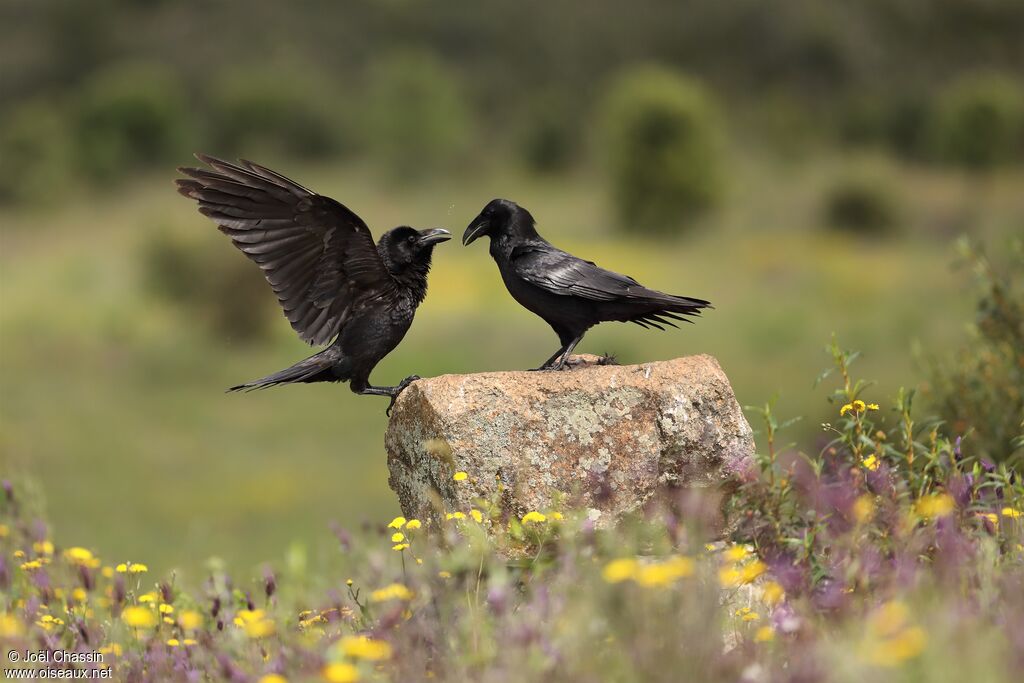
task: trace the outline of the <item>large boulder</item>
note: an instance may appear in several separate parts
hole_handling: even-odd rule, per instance
[[[735,483],[734,472],[754,451],[751,429],[736,401],[731,385],[715,358],[701,355],[628,366],[605,365],[593,356],[575,357],[573,369],[556,372],[494,372],[464,375],[449,375],[416,381],[398,397],[385,437],[391,488],[397,493],[404,515],[428,521],[450,511],[467,511],[482,499],[500,504],[505,514],[520,517],[527,512],[582,508],[602,523],[639,508],[665,488],[714,487]],[[469,476],[458,482],[452,478],[457,471]]]

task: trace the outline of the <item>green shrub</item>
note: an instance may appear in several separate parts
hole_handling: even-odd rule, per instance
[[[848,170],[827,189],[823,208],[825,224],[829,227],[865,235],[880,235],[892,231],[898,223],[899,213],[897,198],[890,188],[894,185],[884,170],[873,165],[862,165]]]
[[[393,175],[400,179],[412,179],[455,161],[467,149],[472,130],[470,113],[465,106],[460,86],[455,76],[444,64],[427,54],[398,53],[376,63],[371,70],[365,127],[369,134],[368,141],[371,153],[384,164]]]
[[[969,342],[950,356],[931,359],[931,385],[929,393],[940,415],[954,433],[966,436],[965,449],[982,455],[995,462],[1008,462],[1019,469],[1024,468],[1024,244],[1018,241],[1010,247],[1005,265],[999,265],[963,238],[959,244],[963,259],[974,271],[981,291],[977,306],[977,318],[971,329]]]
[[[345,148],[347,121],[352,116],[339,99],[332,84],[310,68],[305,67],[285,70],[271,67],[237,69],[224,72],[214,79],[210,92],[212,145],[222,154],[237,155],[249,158],[276,153],[302,158],[315,158],[329,156]]]
[[[271,313],[272,292],[255,265],[231,247],[226,238],[214,231],[198,236],[184,236],[165,229],[156,231],[143,247],[141,258],[146,288],[155,296],[179,307],[184,315],[199,320],[214,333],[243,341],[260,338],[268,332],[273,317]]]
[[[521,140],[521,152],[524,163],[529,170],[539,173],[550,173],[564,170],[570,165],[578,151],[579,141],[578,120],[563,96],[549,92],[531,98],[522,117],[524,124]]]
[[[18,107],[0,123],[0,157],[3,161],[0,165],[0,202],[6,203],[52,201],[65,193],[71,174],[71,154],[69,133],[55,103],[49,102],[29,102]]]
[[[712,207],[719,201],[723,185],[721,147],[722,129],[717,112],[707,92],[694,80],[655,67],[646,67],[624,74],[612,84],[604,106],[601,145],[607,152],[607,165],[614,201],[624,225],[632,229],[651,230],[666,230]]]
[[[939,160],[976,170],[983,170],[1024,160],[1024,88],[1017,80],[996,74],[958,80],[949,85],[940,95],[932,115],[930,138],[932,155]]]
[[[139,168],[173,161],[187,156],[190,130],[190,115],[185,88],[172,71],[155,64],[122,64],[97,72],[82,87],[77,115],[76,139],[79,167],[88,177],[98,180],[107,180]]]

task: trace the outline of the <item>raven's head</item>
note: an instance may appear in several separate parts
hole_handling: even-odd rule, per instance
[[[398,278],[404,273],[419,272],[425,275],[430,266],[434,246],[451,238],[451,232],[440,228],[419,230],[406,226],[401,226],[384,233],[378,241],[378,252],[390,272]]]
[[[469,224],[462,238],[463,245],[468,245],[480,237],[485,235],[492,238],[502,236],[514,236],[520,234],[527,236],[535,235],[534,220],[529,212],[512,201],[504,199],[494,199],[488,203],[476,218]]]

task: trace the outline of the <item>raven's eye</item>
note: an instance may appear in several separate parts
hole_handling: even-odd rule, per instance
[[[410,244],[415,242],[416,241],[416,237],[415,235],[411,235],[407,238],[407,242],[410,243]]]

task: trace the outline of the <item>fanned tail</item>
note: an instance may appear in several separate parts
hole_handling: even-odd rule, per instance
[[[645,328],[652,327],[664,331],[663,325],[677,327],[673,321],[694,323],[688,316],[700,317],[702,309],[713,308],[709,301],[690,297],[678,296],[656,293],[658,295],[650,298],[650,309],[638,313],[631,321]]]

